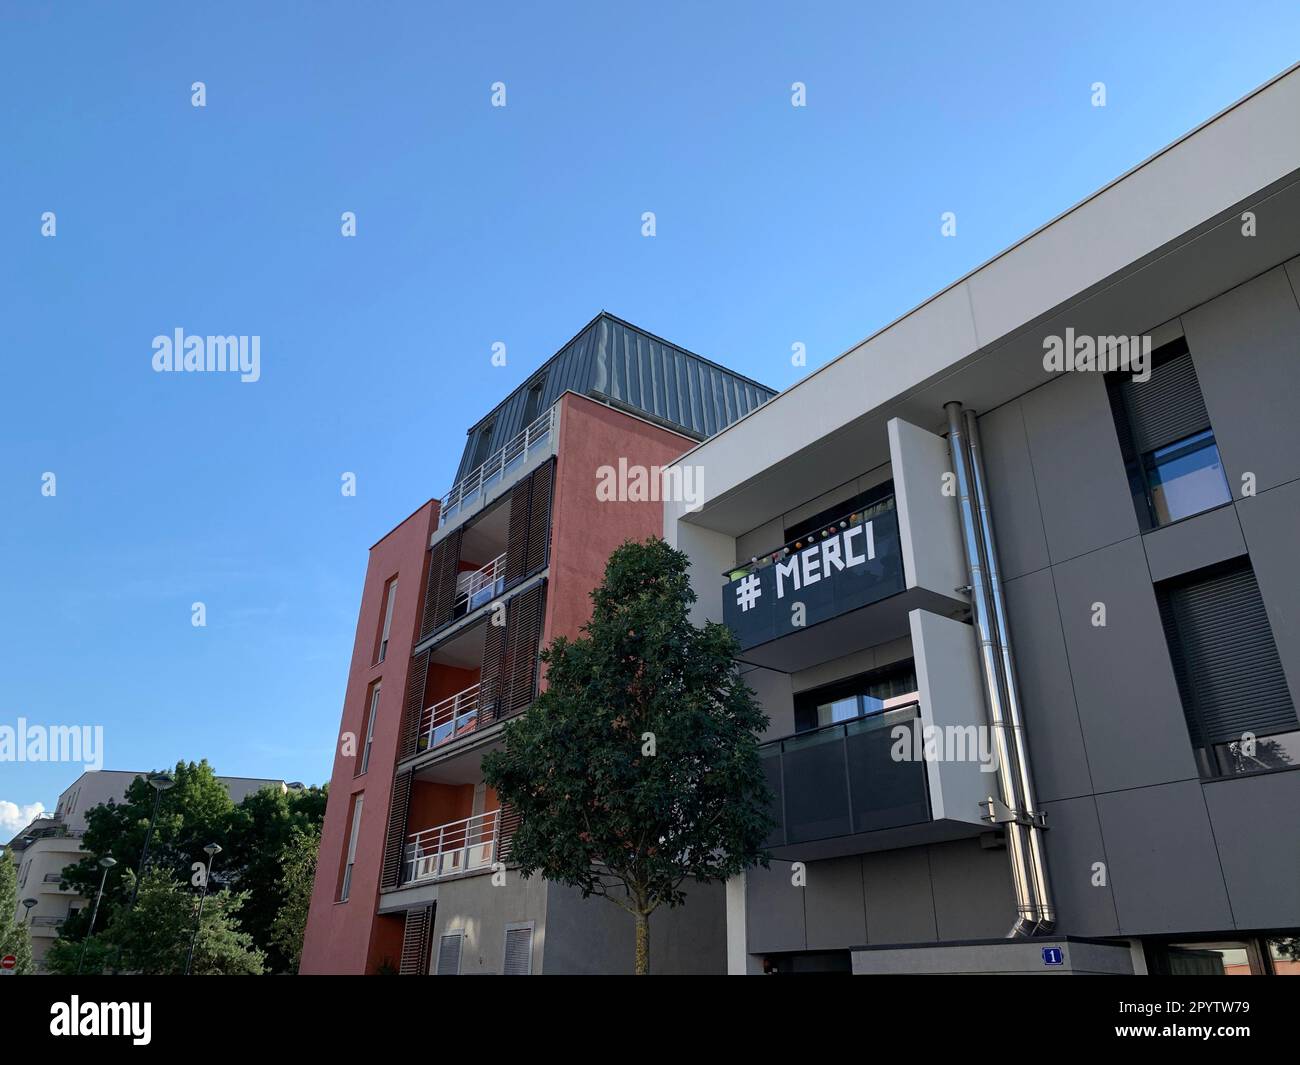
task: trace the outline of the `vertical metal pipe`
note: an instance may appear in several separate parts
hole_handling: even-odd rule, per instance
[[[948,418],[950,450],[957,484],[962,541],[971,581],[970,594],[979,647],[990,726],[997,756],[997,773],[1001,803],[1014,814],[1018,811],[1018,775],[1013,744],[1005,711],[1005,699],[992,625],[992,609],[972,487],[971,457],[966,446],[961,402],[950,402],[944,406]],[[1039,911],[1033,890],[1025,826],[1014,818],[1005,823],[1008,856],[1018,918],[1008,933],[1009,938],[1031,935],[1039,920]]]
[[[1046,863],[1044,835],[1029,766],[1017,672],[1012,651],[994,529],[987,493],[987,477],[983,461],[975,412],[967,409],[963,417],[971,462],[972,482],[988,567],[987,580],[991,600],[993,628],[1006,696],[1006,715],[1016,759],[1020,805],[1019,810],[1029,820],[1028,831],[1030,874],[1040,910],[1035,934],[1049,934],[1055,928],[1056,918]]]

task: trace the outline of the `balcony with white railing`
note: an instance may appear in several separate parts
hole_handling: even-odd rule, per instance
[[[504,590],[506,558],[506,552],[502,553],[478,569],[460,574],[457,580],[458,593],[453,603],[452,620],[465,616],[495,598]]]
[[[427,750],[475,730],[479,722],[479,683],[475,684],[430,706],[423,711],[420,724],[417,751]]]
[[[445,526],[474,511],[513,479],[513,475],[527,468],[532,460],[541,454],[550,454],[559,413],[558,402],[476,468],[457,481],[440,501],[439,528]]]
[[[413,833],[408,836],[403,855],[402,884],[411,884],[435,880],[490,867],[496,858],[499,810],[494,810]]]

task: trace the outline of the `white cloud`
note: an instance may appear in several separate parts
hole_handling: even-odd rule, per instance
[[[22,805],[0,799],[0,832],[10,835],[15,834],[26,826],[35,818],[47,812],[42,803],[38,802]]]

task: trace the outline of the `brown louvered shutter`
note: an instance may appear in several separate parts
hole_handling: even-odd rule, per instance
[[[508,862],[510,855],[511,842],[520,822],[520,817],[516,810],[509,803],[503,803],[500,808],[498,830],[497,861]]]
[[[381,888],[394,888],[399,885],[406,832],[407,817],[412,779],[412,774],[409,770],[396,774],[393,786],[380,882]]]
[[[462,538],[464,530],[463,526],[450,533],[446,541],[447,547],[440,572],[435,611],[435,629],[441,627],[451,620],[459,571]]]
[[[423,703],[431,651],[427,650],[411,659],[402,713],[401,730],[399,745],[399,760],[409,758],[421,748],[419,742],[421,717],[424,709]]]
[[[432,906],[406,911],[402,951],[398,975],[428,975],[434,912]]]
[[[530,476],[517,484],[511,491],[509,505],[509,521],[504,581],[508,589],[523,579],[527,572],[528,548],[528,536],[530,524],[530,510],[529,501],[533,480]]]
[[[509,606],[507,606],[505,626],[494,625],[490,618],[486,624],[483,655],[480,677],[479,700],[480,728],[500,719],[497,710],[505,678],[503,669],[506,635],[509,629]]]
[[[555,465],[554,461],[548,461],[531,476],[530,512],[527,542],[527,554],[524,571],[527,575],[539,572],[547,564],[550,533],[552,496]]]
[[[542,625],[545,587],[539,584],[511,600],[507,621],[505,666],[501,705],[502,716],[508,716],[523,710],[532,702],[536,687],[539,645]]]
[[[420,631],[420,639],[426,638],[436,628],[437,590],[447,549],[447,539],[442,539],[431,549],[426,580],[426,589]]]

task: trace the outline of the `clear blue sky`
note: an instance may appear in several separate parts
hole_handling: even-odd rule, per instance
[[[422,502],[448,488],[468,427],[602,308],[781,389],[792,383],[1288,66],[1298,55],[1300,8],[1291,0],[1226,12],[1221,4],[506,4],[347,3],[8,3],[0,14],[0,545],[0,721],[104,725],[107,767],[142,770],[206,756],[221,773],[322,782],[329,773],[369,545]],[[152,338],[175,330],[261,336],[261,381],[151,372]],[[79,766],[0,764],[0,803],[51,805]],[[357,212],[358,237],[340,236],[340,213]],[[489,85],[506,82],[508,107],[489,106]],[[957,238],[939,236],[943,211],[957,212]],[[658,236],[640,236],[641,212],[657,213]],[[789,365],[793,342],[807,344],[807,370]],[[807,108],[790,107],[793,81],[807,83]],[[208,627],[191,626],[191,602],[206,603]],[[1107,107],[1090,106],[1092,82],[1106,82]],[[57,212],[57,237],[40,236],[44,211]],[[191,107],[193,81],[207,83],[207,107]],[[492,368],[490,346],[507,343],[508,366]],[[340,495],[342,472],[358,475],[356,498]],[[57,474],[57,497],[41,496],[44,472]]]

